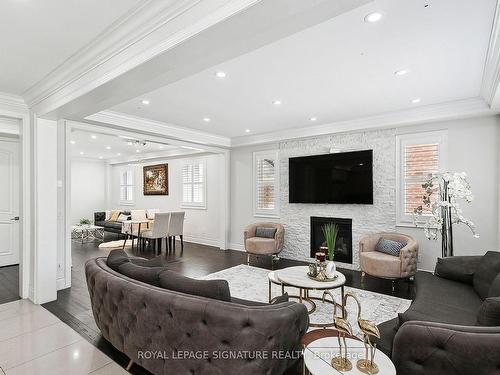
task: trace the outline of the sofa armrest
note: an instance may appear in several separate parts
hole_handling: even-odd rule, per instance
[[[359,242],[359,251],[361,252],[365,252],[374,251],[375,247],[382,235],[383,234],[379,233],[377,234],[369,235],[362,238]]]
[[[257,225],[255,224],[251,224],[247,226],[244,231],[244,242],[246,242],[246,239],[250,238],[255,237]]]
[[[405,245],[400,251],[400,255],[401,267],[400,269],[402,278],[406,278],[415,275],[417,270],[418,256],[418,244],[416,241],[412,240]]]
[[[277,250],[281,250],[283,248],[284,238],[284,228],[282,227],[278,227],[275,234],[276,248]]]
[[[394,339],[392,357],[397,370],[397,374],[414,375],[462,375],[467,374],[484,375],[496,373],[500,365],[500,327],[459,326],[447,324],[416,321],[411,321],[403,324],[399,329]]]
[[[483,256],[453,256],[455,257],[438,258],[435,268],[435,275],[444,278],[469,284],[472,284],[473,280],[473,276]]]

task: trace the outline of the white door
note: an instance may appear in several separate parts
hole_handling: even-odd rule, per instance
[[[19,264],[19,167],[19,142],[0,140],[0,266]]]

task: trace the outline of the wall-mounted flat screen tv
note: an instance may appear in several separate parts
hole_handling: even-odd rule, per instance
[[[339,204],[373,204],[373,150],[365,150],[361,151],[347,152],[289,158],[289,203],[311,203],[322,204],[326,203]]]

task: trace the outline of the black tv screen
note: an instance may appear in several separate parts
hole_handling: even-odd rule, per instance
[[[363,151],[347,152],[291,158],[289,160],[289,203],[308,203],[365,204],[373,204],[373,174],[372,170],[373,154],[372,149]]]

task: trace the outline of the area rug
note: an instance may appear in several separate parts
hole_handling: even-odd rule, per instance
[[[202,279],[224,279],[228,281],[230,289],[231,295],[238,298],[262,302],[268,302],[268,276],[269,270],[259,268],[245,265],[239,265],[202,277]],[[398,313],[406,311],[410,305],[411,300],[404,299],[350,287],[345,287],[345,292],[352,292],[359,298],[362,308],[361,314],[363,319],[367,319],[373,321],[378,324],[396,317]],[[324,304],[316,300],[317,310],[310,317],[311,322],[322,323],[331,322],[333,318],[333,305],[329,304]],[[347,305],[348,319],[355,334],[360,337],[360,332],[357,323],[357,317],[358,311],[357,306],[353,299],[349,299]],[[273,284],[272,287],[272,295],[275,296],[281,294],[281,287]],[[341,293],[340,288],[332,291],[336,301],[340,303],[341,297]],[[298,288],[286,287],[286,291],[291,295],[298,295]],[[321,297],[322,292],[315,292],[311,291],[309,295]],[[337,310],[338,316],[341,312]]]
[[[100,244],[99,243],[99,248],[103,249],[107,249],[122,248],[123,246],[123,241],[125,240],[116,240],[114,241],[105,242]],[[132,247],[132,240],[127,240],[125,246],[126,247]]]

